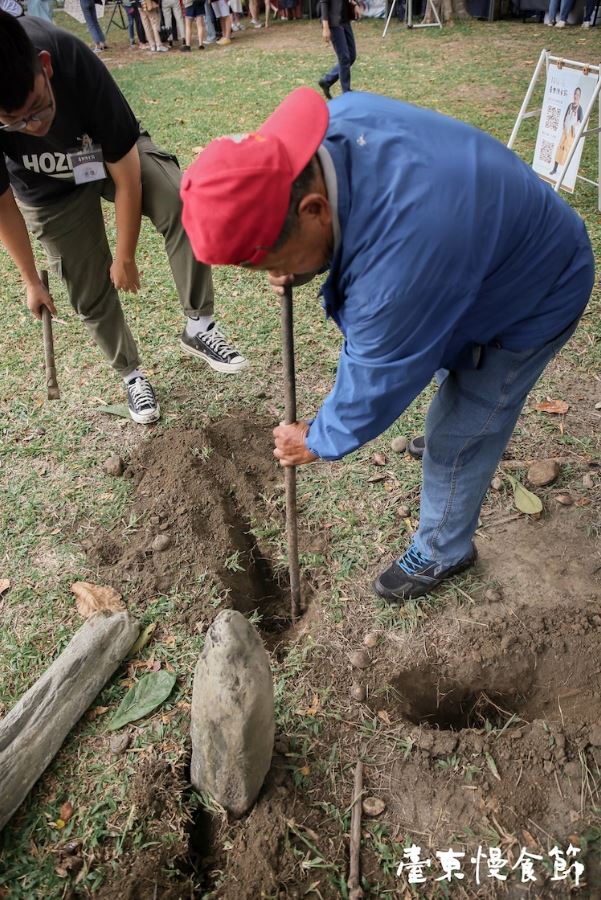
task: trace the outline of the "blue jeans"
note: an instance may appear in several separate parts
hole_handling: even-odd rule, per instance
[[[549,362],[575,331],[578,322],[574,322],[555,339],[538,349],[513,351],[494,346],[485,346],[478,369],[437,372],[439,388],[430,405],[426,418],[420,517],[413,543],[423,556],[446,566],[453,565],[472,553],[472,540],[483,500],[528,394]]]
[[[105,37],[98,22],[94,0],[80,0],[80,4],[84,17],[87,26],[92,39],[95,44],[105,44]]]
[[[140,44],[145,44],[147,40],[143,27],[139,12],[139,7],[132,4],[126,5],[128,33],[130,42],[132,45],[135,41],[136,32]]]
[[[346,23],[341,25],[330,27],[331,41],[337,57],[337,63],[321,80],[331,87],[340,78],[342,92],[350,91],[351,75],[351,67],[356,58],[356,46],[351,23]]]
[[[556,20],[558,8],[559,10],[559,20],[566,21],[571,11],[574,0],[550,0],[548,11],[549,21],[552,22]]]

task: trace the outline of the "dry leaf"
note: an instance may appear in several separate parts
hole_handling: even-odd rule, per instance
[[[109,707],[98,706],[91,709],[86,713],[86,717],[89,721],[93,721],[99,716],[104,714],[108,711]]]
[[[0,579],[0,595],[7,591],[10,587],[11,583],[9,579]]]
[[[379,482],[384,481],[387,479],[387,475],[382,473],[383,474],[375,474],[368,478],[368,483],[375,483]]]
[[[392,724],[390,717],[387,711],[382,709],[377,711],[377,716],[382,722],[388,726],[391,726]]]
[[[377,466],[386,466],[387,462],[386,456],[380,452],[375,452],[372,457],[372,463]]]
[[[308,765],[304,766],[298,770],[300,774],[306,777],[308,777],[310,773],[310,769]]]
[[[522,829],[522,833],[524,837],[526,844],[531,849],[537,850],[539,847],[539,845],[530,832],[525,829]]]
[[[535,404],[533,408],[538,411],[554,414],[566,414],[569,409],[569,404],[562,400],[556,400],[548,399],[548,400]]]
[[[96,585],[86,582],[76,582],[71,585],[71,591],[75,594],[77,610],[83,618],[88,618],[97,612],[103,611],[116,612],[126,609],[121,600],[121,595],[111,587]]]
[[[62,819],[65,823],[69,821],[73,814],[74,809],[72,804],[68,801],[67,801],[61,805],[59,812],[60,819]]]

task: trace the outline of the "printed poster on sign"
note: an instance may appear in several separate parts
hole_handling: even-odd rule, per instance
[[[590,73],[585,74],[585,70],[570,68],[551,63],[548,67],[546,84],[532,168],[546,181],[555,184],[574,141],[575,135],[590,101],[597,81],[597,76]],[[573,193],[584,143],[583,138],[579,143],[561,185],[567,191]]]

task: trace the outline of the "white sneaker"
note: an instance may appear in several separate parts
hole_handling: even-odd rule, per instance
[[[582,28],[587,28],[587,29],[591,27],[591,25],[590,21],[586,20],[582,22]]]
[[[170,50],[169,46],[161,44],[157,46],[156,50],[159,52],[167,52]]]
[[[555,24],[555,27],[558,28],[565,28],[566,26],[566,22],[562,20],[558,20]]]
[[[251,20],[251,23],[255,29],[259,29],[263,27],[262,23],[257,20]]]

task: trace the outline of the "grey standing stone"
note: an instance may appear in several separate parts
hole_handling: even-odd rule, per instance
[[[256,629],[237,611],[225,610],[218,615],[207,633],[205,645],[196,666],[193,689],[191,717],[192,752],[191,781],[196,790],[209,792],[216,801],[235,816],[242,816],[255,802],[271,764],[275,732],[273,682],[268,657]]]
[[[58,751],[68,733],[88,708],[127,654],[137,638],[140,628],[139,624],[124,611],[111,614],[98,613],[89,618],[77,632],[64,650],[40,678],[0,722],[0,832]]]

